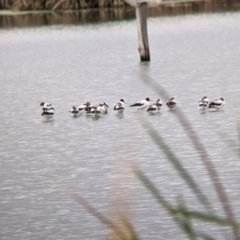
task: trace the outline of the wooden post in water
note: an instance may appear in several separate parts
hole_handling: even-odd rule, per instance
[[[147,23],[147,3],[145,2],[138,2],[135,8],[136,10],[136,16],[137,26],[139,45],[138,49],[140,56],[140,60],[143,61],[150,61],[150,54],[148,42]]]

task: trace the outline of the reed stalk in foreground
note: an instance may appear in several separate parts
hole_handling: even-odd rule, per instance
[[[196,151],[200,157],[202,161],[215,188],[216,192],[224,210],[226,215],[229,220],[234,222],[236,221],[236,217],[232,209],[227,195],[219,176],[217,171],[213,164],[207,151],[193,127],[181,110],[182,109],[178,109],[176,116],[178,120],[188,136]],[[166,101],[167,101],[169,95],[163,87],[162,87],[148,75],[143,71],[144,65],[139,75],[140,79]],[[240,240],[240,235],[239,228],[233,226],[233,232],[235,239]]]
[[[97,219],[110,230],[110,234],[109,238],[106,239],[111,240],[137,240],[139,239],[133,225],[130,220],[129,217],[122,212],[118,212],[118,219],[120,223],[115,223],[115,222],[109,218],[105,216],[92,206],[82,197],[78,195],[69,189],[63,188],[64,192],[77,202],[80,205],[90,214]]]
[[[202,191],[191,175],[189,171],[182,166],[180,161],[158,132],[151,125],[144,116],[139,119],[143,127],[152,139],[155,145],[159,147],[164,153],[166,158],[172,165],[179,175],[186,183],[202,204],[206,207],[206,211],[202,212],[189,210],[182,200],[179,200],[177,205],[170,204],[172,203],[162,195],[158,187],[153,184],[143,171],[136,165],[131,167],[134,174],[152,195],[160,205],[159,211],[164,210],[169,214],[186,235],[188,238],[193,240],[198,239],[215,239],[210,233],[203,232],[194,228],[192,222],[200,221],[202,222],[215,224],[220,227],[231,227],[236,240],[239,239],[238,233],[240,225],[232,216],[227,213],[225,218],[220,216],[212,210],[211,205],[206,195]],[[111,234],[109,240],[135,240],[139,239],[137,232],[130,220],[127,216],[120,212],[119,211],[118,218],[121,223],[120,225],[116,223],[108,217],[105,216],[89,204],[80,196],[68,190],[68,195],[85,208],[87,212],[96,218],[110,230]],[[217,191],[222,191],[222,189],[217,189]],[[158,233],[159,238],[162,233]],[[231,206],[228,207],[232,212]],[[221,192],[218,195],[225,194]]]
[[[179,175],[179,177],[183,179],[190,189],[196,196],[200,203],[201,203],[206,207],[206,211],[194,211],[189,209],[182,199],[178,200],[178,204],[174,205],[162,195],[159,186],[154,185],[150,179],[147,176],[137,165],[131,166],[132,171],[139,181],[143,184],[160,206],[159,211],[164,210],[171,216],[178,226],[186,235],[190,240],[201,239],[211,240],[215,238],[209,233],[203,232],[200,230],[194,228],[193,222],[200,221],[206,223],[211,223],[217,225],[220,230],[224,227],[231,227],[233,235],[235,240],[240,240],[239,231],[240,225],[237,221],[225,190],[221,182],[216,169],[213,164],[207,151],[197,134],[190,123],[179,108],[176,112],[176,116],[187,134],[196,151],[199,155],[205,167],[214,186],[225,213],[226,217],[220,217],[213,209],[206,195],[201,189],[188,170],[184,168],[177,156],[164,140],[160,133],[152,126],[144,116],[140,116],[139,120],[143,128],[153,141],[153,142],[164,154],[166,158],[172,165]],[[92,206],[85,200],[82,197],[71,191],[67,190],[65,192],[86,210],[90,214],[96,218],[111,231],[109,240],[135,240],[139,239],[136,229],[128,216],[120,212],[119,211],[118,218],[121,224],[117,224],[116,222],[105,216]],[[145,83],[156,91],[158,95],[162,96],[165,101],[168,96],[167,92],[150,77],[145,72],[141,72],[140,77]],[[160,238],[162,233],[157,233]]]
[[[141,170],[135,167],[134,172],[138,178],[152,194],[153,196],[162,207],[166,211],[173,217],[175,221],[183,231],[184,232],[188,235],[190,239],[199,237],[206,238],[207,235],[210,239],[211,237],[204,233],[199,233],[194,230],[193,229],[190,225],[190,221],[191,219],[195,220],[199,220],[205,222],[211,222],[221,226],[232,226],[235,228],[239,228],[240,224],[229,219],[220,217],[216,215],[211,215],[211,214],[194,211],[188,210],[187,206],[182,206],[184,205],[179,204],[179,206],[174,206],[169,203],[163,196],[157,188]]]

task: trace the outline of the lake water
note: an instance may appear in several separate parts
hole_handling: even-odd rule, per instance
[[[240,221],[240,173],[240,162],[236,152],[238,148],[238,135],[236,123],[238,107],[240,103],[240,30],[240,12],[221,13],[152,18],[148,18],[148,27],[151,57],[151,63],[139,63],[136,24],[134,20],[93,24],[64,26],[60,25],[32,28],[16,28],[0,30],[0,98],[1,105],[0,126],[0,152],[1,166],[0,182],[1,200],[0,239],[106,239],[109,232],[107,228],[76,202],[70,193],[75,193],[82,197],[100,212],[112,219],[117,218],[116,211],[125,210],[129,215],[141,239],[186,239],[186,235],[180,230],[170,216],[156,202],[149,191],[143,186],[133,174],[130,166],[134,164],[141,168],[170,202],[176,204],[179,198],[183,198],[188,206],[195,211],[204,209],[187,185],[179,176],[164,154],[153,142],[141,123],[141,116],[145,117],[148,127],[154,127],[161,135],[206,194],[219,214],[225,216],[211,181],[198,153],[177,118],[178,111],[169,111],[164,104],[159,115],[149,115],[143,111],[136,111],[126,106],[124,114],[119,116],[113,110],[113,104],[121,98],[130,104],[148,97],[154,100],[160,97],[165,102],[164,96],[160,96],[147,82],[154,80],[168,92],[169,97],[175,96],[178,106],[190,122],[206,148],[227,192],[232,207]],[[109,104],[109,113],[97,119],[82,116],[73,119],[68,112],[73,104],[81,104],[87,101],[96,104],[104,101]],[[200,113],[197,107],[198,100],[205,95],[212,99],[223,97],[227,100],[223,111]],[[196,229],[208,232],[217,239],[233,239],[227,227],[222,231],[215,225],[195,222]],[[40,104],[41,100],[52,103],[55,108],[54,120],[49,122],[42,120]]]

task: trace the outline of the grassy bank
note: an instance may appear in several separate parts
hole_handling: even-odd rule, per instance
[[[0,10],[26,11],[57,10],[76,10],[92,8],[121,8],[129,6],[124,0],[0,0]],[[187,5],[192,7],[200,5],[206,5],[210,4],[230,6],[240,6],[240,0],[220,0],[222,1],[216,0],[163,0],[160,5],[164,5],[173,7],[181,5]]]
[[[125,5],[121,0],[115,1],[115,6],[119,7],[103,7],[106,4],[114,1],[106,0],[99,1],[97,7],[101,2],[101,7],[95,8],[74,9],[73,7],[79,7],[81,0],[77,1],[75,5],[73,0],[58,1],[56,0],[17,0],[13,1],[5,0],[0,0],[0,28],[21,27],[27,27],[49,25],[81,24],[90,23],[100,23],[110,21],[116,21],[134,19],[135,17],[135,13],[134,8]],[[240,9],[240,0],[221,0],[223,1],[215,0],[193,0],[189,1],[181,0],[176,0],[172,1],[166,0],[157,7],[151,8],[148,9],[148,16],[151,17],[167,16],[207,12],[222,12]],[[88,1],[92,7],[97,6],[93,4],[96,0],[85,0],[85,4]],[[68,5],[66,5],[71,3],[72,8]],[[117,5],[117,2],[121,3],[121,5]],[[4,4],[6,9],[2,9]],[[47,10],[45,6],[49,7]],[[121,6],[125,6],[127,7],[120,7]]]
[[[115,7],[123,7],[127,5],[121,0],[12,0],[0,0],[0,9],[4,9],[21,11],[26,10],[76,10],[90,8],[96,8]]]

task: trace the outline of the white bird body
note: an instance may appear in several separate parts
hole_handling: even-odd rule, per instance
[[[99,109],[102,114],[106,114],[108,111],[108,106],[109,108],[108,103],[107,105],[104,101],[103,103],[100,103],[98,107],[97,106],[98,111]]]
[[[100,110],[98,105],[98,107],[94,106],[90,109],[90,114],[93,116],[100,115],[101,113],[101,108]]]
[[[162,106],[162,103],[160,99],[157,99],[156,102],[150,105],[149,106],[147,109],[148,112],[151,113],[155,113],[159,112]]]
[[[90,111],[93,106],[90,102],[87,102],[85,103],[76,107],[78,108],[80,114],[85,113],[90,113]]]
[[[200,110],[206,110],[208,106],[208,102],[203,101],[199,101],[198,104],[199,111]]]
[[[206,110],[208,106],[209,100],[207,96],[205,96],[201,98],[198,103],[198,108],[201,110]]]
[[[159,111],[161,109],[162,105],[162,103],[160,99],[157,99],[155,105],[156,103],[156,105]]]
[[[118,113],[122,113],[124,111],[124,107],[122,103],[121,102],[117,102],[114,107],[114,110],[118,112]]]
[[[176,102],[174,98],[173,97],[169,99],[166,103],[166,104],[170,110],[174,110],[176,106]]]
[[[52,104],[44,102],[41,102],[40,105],[42,108],[42,112],[41,116],[48,120],[53,118],[54,114],[54,108]]]
[[[157,105],[155,104],[157,103],[154,103],[150,105],[149,106],[147,109],[147,113],[148,112],[152,114],[159,112],[159,109]]]
[[[54,114],[54,110],[52,109],[48,109],[50,110],[44,110],[41,115],[43,115],[41,116],[48,120],[53,118]]]
[[[44,117],[45,119],[49,119],[48,120],[53,118],[54,114],[54,110],[49,110],[47,111],[43,111],[42,113],[42,117]]]
[[[129,106],[132,107],[137,108],[137,110],[141,109],[142,110],[148,108],[150,104],[150,99],[149,98],[145,98],[147,99],[138,102],[131,105]]]
[[[113,109],[115,110],[113,111],[116,111],[120,113],[122,113],[123,112],[125,107],[125,103],[123,99],[121,99],[117,102],[116,102]]]
[[[85,111],[86,105],[84,104],[80,105],[78,105],[77,108],[79,112],[80,113],[85,113]]]
[[[72,107],[69,112],[72,114],[72,117],[78,117],[81,113],[79,110],[79,108],[75,106],[72,106]]]
[[[42,106],[42,109],[43,111],[53,109],[54,111],[54,108],[52,104],[44,102],[42,102],[41,101],[40,106]]]
[[[213,101],[209,102],[208,107],[208,108],[212,108],[218,110],[224,107],[225,105],[225,100],[222,98],[218,99],[217,99]]]

